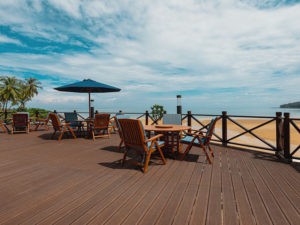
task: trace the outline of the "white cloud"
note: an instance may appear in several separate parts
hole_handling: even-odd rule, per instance
[[[62,0],[64,1],[58,0],[48,0],[49,3],[53,5],[53,6],[59,10],[63,10],[64,11],[71,16],[77,18],[78,20],[81,16],[80,10],[81,2],[83,1],[79,0]]]
[[[2,35],[0,35],[0,44],[3,43],[7,43],[19,45],[22,45],[20,41],[16,39],[10,38],[6,36]]]

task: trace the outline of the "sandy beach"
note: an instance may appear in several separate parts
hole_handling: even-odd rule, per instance
[[[254,130],[253,133],[266,141],[276,147],[276,125],[275,121],[273,121],[261,127]],[[247,129],[251,129],[265,122],[270,121],[270,119],[235,118],[233,119]],[[264,147],[268,147],[268,146],[255,137],[248,133],[233,140],[233,142],[254,145]],[[245,131],[243,129],[232,122],[228,120],[227,122],[228,130],[228,139],[229,139]],[[300,135],[295,128],[291,126],[290,134],[291,136],[291,148],[294,149],[300,144]],[[216,125],[215,133],[220,136],[222,135],[222,123],[220,119]],[[196,118],[204,124],[208,124],[210,122],[210,118]],[[192,127],[195,129],[199,129],[201,126],[194,120],[192,120]],[[298,127],[300,127],[300,121],[295,121]],[[300,158],[300,150],[295,154]],[[185,124],[188,122],[184,119],[183,124]],[[141,121],[145,122],[143,117]]]

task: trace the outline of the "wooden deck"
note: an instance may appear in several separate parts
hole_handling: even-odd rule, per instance
[[[165,166],[153,163],[149,167],[149,172],[144,174],[131,166],[122,168],[119,161],[123,155],[116,150],[120,140],[115,134],[109,139],[98,139],[94,142],[83,138],[74,139],[63,139],[60,143],[55,140],[48,140],[49,132],[40,131],[27,134],[11,135],[0,133],[0,224],[110,224],[114,225],[121,224],[165,224],[207,224],[212,225],[259,224],[263,225],[274,224],[282,225],[287,224],[300,224],[300,167],[296,164],[287,164],[279,162],[274,156],[263,153],[237,150],[226,148],[214,147],[216,155],[213,165],[206,164],[203,154],[197,148],[193,148],[187,161],[168,160]]]

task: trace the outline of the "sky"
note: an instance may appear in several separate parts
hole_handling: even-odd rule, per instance
[[[251,109],[276,107],[282,104],[300,100],[300,0],[139,0],[63,0],[0,0],[0,74],[22,78],[34,77],[41,81],[43,89],[27,106],[65,111],[72,110],[87,111],[88,94],[59,92],[52,88],[89,78],[122,89],[119,93],[93,94],[95,108],[101,111],[112,111],[143,112],[155,104],[163,105],[168,112],[176,112],[176,95],[182,95],[183,111],[191,110],[195,113],[218,113],[224,110],[236,112],[242,109],[246,112]]]

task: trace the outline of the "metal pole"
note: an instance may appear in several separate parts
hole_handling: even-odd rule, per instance
[[[182,110],[181,99],[181,95],[177,95],[176,98],[177,96],[177,114],[182,114]]]

